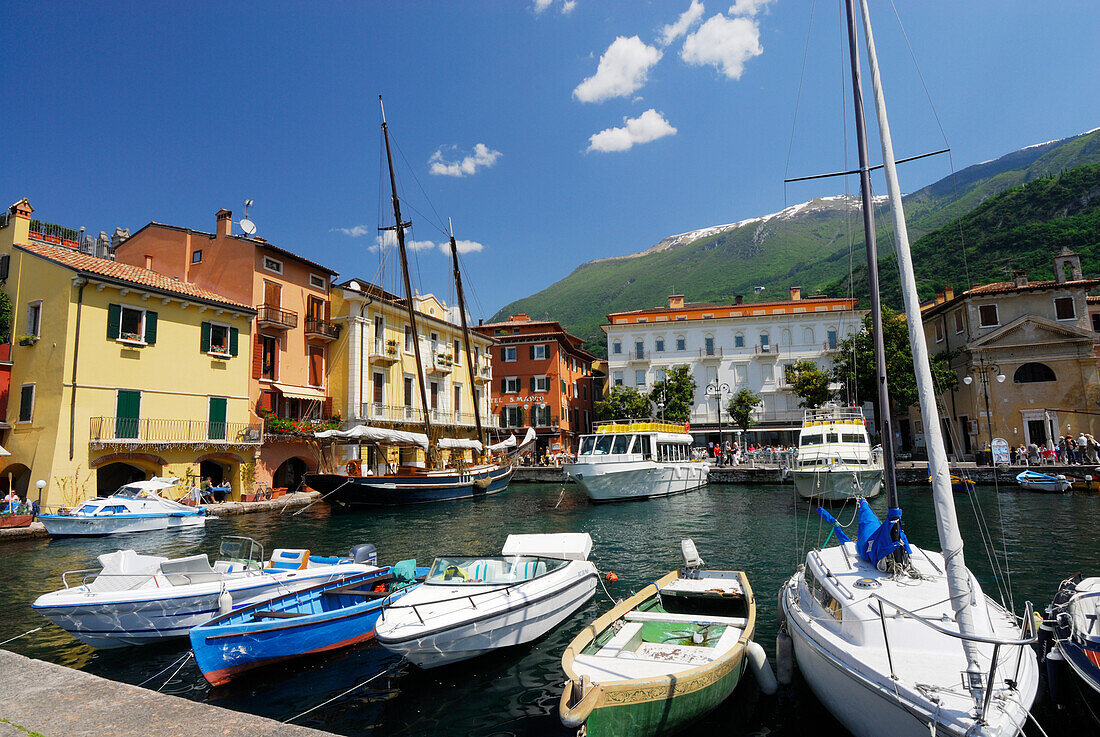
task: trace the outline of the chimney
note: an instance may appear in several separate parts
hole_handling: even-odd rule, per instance
[[[144,254],[145,264],[145,268],[148,270],[152,270],[153,260],[153,256],[149,254]]]
[[[518,313],[518,314],[510,316],[509,320],[513,322],[526,322],[530,321],[529,316],[525,313]]]
[[[684,305],[684,295],[669,295],[669,309],[683,309]]]
[[[740,294],[735,296],[734,304],[739,305],[743,304],[743,295],[740,295]]]
[[[1019,269],[1013,269],[1013,278],[1015,286],[1020,287],[1027,286],[1028,282],[1025,270]]]
[[[23,198],[9,207],[9,211],[13,216],[25,218],[29,219],[31,214],[34,212],[34,208],[30,204],[28,198]]]
[[[955,295],[953,286],[947,286],[944,293],[946,301],[950,301],[954,299]]]
[[[945,302],[945,293],[937,293],[935,299],[935,304],[941,304]]]
[[[799,301],[801,298],[801,286],[791,286],[790,289],[790,301]]]
[[[232,213],[229,209],[221,208],[216,214],[217,227],[215,231],[216,235],[225,236],[231,235],[232,225]]]

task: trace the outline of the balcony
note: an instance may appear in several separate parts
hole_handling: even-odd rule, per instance
[[[702,361],[717,361],[722,359],[723,355],[723,347],[712,347],[710,348],[705,348],[699,349],[699,356]]]
[[[482,359],[479,363],[474,378],[475,383],[482,384],[492,381],[492,363],[488,360]]]
[[[257,324],[262,327],[281,330],[287,330],[296,328],[298,324],[298,318],[296,313],[288,310],[284,310],[279,307],[265,304],[258,307],[257,320]]]
[[[360,418],[368,420],[373,424],[423,424],[423,415],[419,407],[387,405],[371,402],[361,404]],[[429,419],[435,425],[471,428],[477,426],[473,412],[456,412],[443,408],[430,410]],[[483,428],[499,428],[499,418],[487,411],[482,413],[481,420]]]
[[[627,358],[627,363],[648,363],[651,355],[651,352],[643,350],[633,350],[628,353]]]
[[[305,331],[307,339],[314,339],[326,341],[333,341],[339,338],[341,326],[333,322],[327,320],[312,318],[305,319]]]
[[[754,346],[754,354],[762,356],[778,357],[779,351],[779,346],[770,344],[765,345],[758,344]]]
[[[442,352],[436,352],[431,355],[431,363],[427,366],[428,373],[438,375],[446,375],[451,373],[454,369],[455,363],[453,357],[450,353]]]
[[[263,430],[262,425],[244,422],[209,422],[202,420],[170,419],[148,419],[105,417],[92,417],[90,421],[89,444],[94,448],[121,446],[197,447],[238,445],[243,446],[259,446],[262,440]]]
[[[392,339],[389,340],[375,339],[369,351],[368,361],[373,364],[386,366],[391,365],[400,360],[400,351],[397,341]]]
[[[839,343],[835,342],[831,343],[827,341],[822,343],[822,351],[827,354],[831,353],[835,353],[841,350]]]

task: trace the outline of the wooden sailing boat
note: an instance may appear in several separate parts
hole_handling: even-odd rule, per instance
[[[860,737],[876,735],[1015,735],[1021,732],[1036,694],[1038,676],[1030,609],[1021,620],[986,596],[976,578],[966,569],[953,500],[948,458],[942,437],[875,48],[866,0],[860,0],[889,197],[891,202],[900,273],[929,460],[941,554],[911,546],[903,535],[894,472],[877,279],[877,258],[853,0],[846,0],[846,5],[870,283],[884,449],[884,481],[889,509],[886,522],[881,524],[864,501],[860,501],[859,537],[854,544],[829,514],[821,515],[834,524],[840,545],[808,552],[805,563],[780,591],[780,639],[789,634],[799,669],[818,698],[848,730]]]
[[[396,234],[404,287],[407,315],[414,339],[413,343],[424,433],[418,433],[361,425],[346,431],[332,430],[315,433],[317,438],[348,442],[369,442],[382,447],[421,447],[427,459],[426,467],[400,464],[394,473],[364,475],[358,464],[349,464],[348,474],[306,474],[305,484],[320,492],[325,501],[338,507],[416,504],[476,497],[503,491],[507,486],[514,470],[511,458],[500,453],[497,460],[477,460],[477,455],[499,453],[507,445],[486,446],[478,402],[473,403],[478,440],[441,437],[432,427],[420,347],[417,312],[414,305],[405,240],[405,228],[412,224],[402,220],[387,124],[383,106],[381,127],[385,143]],[[475,365],[471,351],[456,243],[452,231],[450,237],[450,247],[470,383],[473,388]],[[474,451],[475,463],[467,464],[459,460],[448,465],[443,463],[439,450],[462,451]]]

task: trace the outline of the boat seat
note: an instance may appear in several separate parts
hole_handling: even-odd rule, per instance
[[[206,553],[182,558],[167,560],[160,564],[160,572],[165,575],[173,585],[182,585],[220,580],[224,576],[212,568]]]
[[[98,559],[102,567],[100,574],[88,585],[88,590],[98,592],[121,591],[153,585],[153,578],[167,558],[159,556],[141,555],[132,550],[119,550],[114,552],[100,555]]]
[[[325,592],[326,594],[335,595],[345,595],[358,596],[366,598],[383,598],[390,593],[387,591],[378,592],[363,587],[367,586],[372,587],[382,584],[392,583],[395,579],[393,576],[383,576],[371,580],[334,588]]]
[[[266,618],[287,619],[305,616],[305,613],[297,612],[292,612],[265,610],[257,610],[252,613],[255,620]]]
[[[602,657],[614,657],[620,653],[640,631],[642,627],[642,623],[627,623],[595,654]]]
[[[722,625],[744,629],[748,623],[747,618],[704,615],[684,614],[660,612],[646,612],[632,611],[622,615],[625,620],[635,622],[662,622],[707,625]]]
[[[309,563],[310,551],[305,549],[275,549],[272,553],[271,558],[266,568],[271,569],[296,570],[306,569]]]
[[[503,575],[503,565],[501,561],[493,560],[479,560],[468,570],[471,580],[487,582],[492,582],[500,580]]]

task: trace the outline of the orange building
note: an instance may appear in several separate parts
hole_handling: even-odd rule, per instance
[[[326,375],[328,345],[338,338],[341,327],[330,321],[330,285],[336,272],[254,236],[233,235],[232,212],[223,208],[216,213],[216,230],[211,233],[151,222],[116,248],[117,261],[145,267],[256,307],[251,352],[250,410],[258,418],[266,418],[264,442],[256,457],[255,483],[296,489],[305,473],[316,471],[322,460],[318,451],[289,420],[320,421],[331,419],[332,407]]]
[[[532,427],[537,431],[536,456],[576,451],[579,436],[591,431],[593,401],[592,364],[597,358],[583,348],[583,340],[566,332],[557,321],[533,321],[525,314],[519,314],[502,323],[481,324],[471,329],[500,343],[491,349],[493,370],[491,406],[502,428]]]

